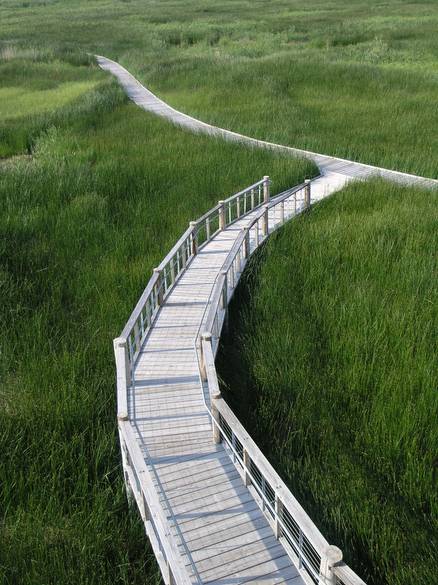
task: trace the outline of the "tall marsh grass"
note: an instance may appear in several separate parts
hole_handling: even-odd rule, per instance
[[[187,2],[148,2],[133,0],[128,2],[91,0],[28,2],[5,0],[0,7],[0,53],[7,59],[13,54],[34,62],[59,60],[78,65],[87,63],[93,53],[104,54],[120,61],[175,106],[209,121],[244,133],[294,146],[431,177],[437,177],[437,98],[438,4],[430,0],[392,0],[382,3],[311,0],[304,5],[300,0],[279,0],[251,3],[250,10],[245,0],[191,0]]]

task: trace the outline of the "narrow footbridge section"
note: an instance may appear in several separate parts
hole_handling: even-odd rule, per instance
[[[380,177],[404,185],[410,185],[432,189],[438,189],[438,180],[382,168],[353,161],[256,139],[225,129],[214,126],[192,117],[175,109],[158,97],[142,84],[120,64],[103,56],[96,56],[97,61],[101,68],[115,76],[130,99],[141,108],[156,115],[167,119],[173,123],[195,133],[202,133],[219,137],[225,140],[239,142],[251,146],[280,151],[295,157],[303,157],[313,160],[323,175],[330,173],[340,174],[353,179],[363,180],[375,177]]]
[[[268,176],[219,204],[191,225],[156,269],[119,338],[114,341],[117,371],[118,420],[125,481],[129,497],[137,504],[166,585],[212,584],[217,585],[257,584],[264,585],[364,585],[360,578],[343,562],[341,551],[328,543],[272,467],[221,396],[215,366],[215,358],[222,328],[227,317],[227,307],[249,258],[271,233],[297,214],[308,211],[311,204],[344,185],[347,179],[343,174],[331,174],[297,186],[271,199]]]

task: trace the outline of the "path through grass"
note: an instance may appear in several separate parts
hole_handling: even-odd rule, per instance
[[[115,58],[174,105],[193,115],[228,128],[273,141],[434,178],[438,177],[437,159],[438,89],[438,4],[433,0],[392,0],[382,3],[309,0],[304,6],[301,0],[263,0],[249,4],[243,0],[191,0],[187,2],[140,0],[121,1],[73,0],[69,2],[5,0],[0,7],[0,54],[7,58],[13,53],[33,60],[42,51],[46,59],[57,57],[70,58],[79,49]]]

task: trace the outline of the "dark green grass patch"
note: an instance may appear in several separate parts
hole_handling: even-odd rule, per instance
[[[153,269],[192,220],[224,197],[270,173],[275,191],[296,183],[316,170],[310,163],[188,134],[130,105],[114,83],[83,96],[68,124],[52,125],[36,142],[32,160],[14,162],[0,170],[0,291],[2,302],[0,317],[0,452],[0,498],[2,513],[0,528],[0,582],[11,585],[154,583],[159,577],[137,513],[128,510],[123,489],[116,430],[115,381],[112,340],[120,332]]]
[[[219,365],[226,387],[226,395],[249,430],[330,542],[340,545],[348,561],[369,584],[428,585],[433,582],[437,564],[438,520],[437,462],[438,372],[436,360],[438,315],[437,288],[438,267],[436,258],[438,209],[436,194],[378,182],[352,185],[278,231],[252,261],[232,309],[230,335],[223,344]]]

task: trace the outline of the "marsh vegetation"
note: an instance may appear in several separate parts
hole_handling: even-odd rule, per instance
[[[283,0],[253,2],[100,0],[3,0],[0,7],[0,160],[0,212],[0,287],[2,292],[0,373],[1,433],[0,495],[3,514],[0,530],[0,577],[7,585],[137,583],[160,580],[136,513],[129,512],[123,492],[114,420],[115,400],[111,340],[120,330],[153,268],[192,219],[221,198],[269,173],[277,191],[315,173],[313,165],[184,133],[136,109],[93,61],[94,52],[116,59],[176,107],[209,121],[253,136],[437,178],[438,7],[435,1],[390,0],[384,4]],[[380,584],[432,583],[430,542],[436,539],[436,513],[431,454],[436,445],[430,421],[437,405],[429,387],[434,374],[430,358],[436,303],[431,282],[436,200],[419,192],[409,193],[382,185],[368,187],[356,185],[278,235],[266,249],[266,266],[255,267],[253,303],[264,299],[263,276],[277,279],[279,308],[290,302],[291,316],[272,313],[272,327],[280,322],[294,333],[285,342],[271,327],[269,350],[257,370],[240,374],[259,390],[261,398],[239,413],[248,426],[257,416],[257,434],[270,437],[269,454],[318,523],[342,547],[360,573]],[[239,337],[254,331],[254,343],[238,348],[246,361],[256,354],[266,306],[258,323],[238,318]],[[263,373],[274,353],[285,369],[275,373],[276,387],[266,386]],[[316,420],[312,408],[323,417],[312,436],[303,428]],[[321,444],[330,444],[329,458],[323,457]],[[297,371],[291,372],[291,341]],[[289,236],[297,247],[289,259]],[[368,254],[378,249],[382,264]],[[298,305],[287,289],[304,299]],[[283,259],[275,269],[276,253]]]

